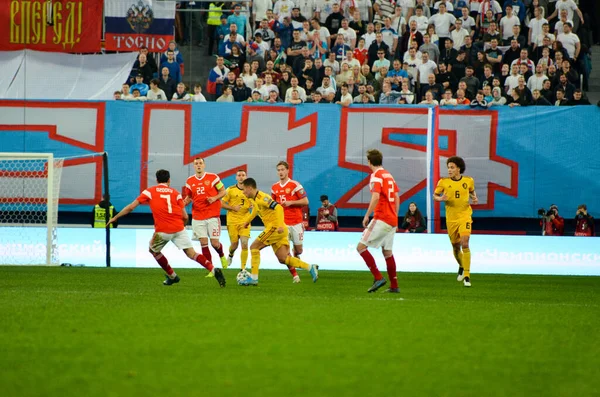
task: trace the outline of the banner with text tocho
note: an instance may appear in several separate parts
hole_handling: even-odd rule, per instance
[[[41,51],[81,53],[88,53],[99,52],[101,48],[102,20],[102,0],[6,0],[0,2],[0,38],[0,51],[9,51],[31,49]]]
[[[175,1],[166,2],[154,0],[106,0],[105,5],[105,45],[107,50],[114,51],[137,51],[141,46],[145,46],[152,52],[161,52],[166,50],[170,41],[174,39],[175,13]]]

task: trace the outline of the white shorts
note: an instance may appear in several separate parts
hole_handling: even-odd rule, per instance
[[[200,238],[219,239],[221,232],[221,223],[219,217],[214,217],[203,220],[192,220],[193,240],[199,240]]]
[[[288,226],[288,235],[289,241],[295,246],[304,244],[303,243],[304,231],[305,231],[303,223],[299,223],[299,224]]]
[[[380,220],[372,219],[363,233],[360,242],[366,246],[376,248],[383,247],[384,250],[388,251],[393,249],[394,236],[396,235],[397,228],[386,223]]]
[[[161,252],[168,242],[170,241],[182,250],[193,247],[192,243],[186,230],[185,229],[181,231],[174,233],[169,233],[155,232],[150,242],[149,246],[151,251],[157,253]]]

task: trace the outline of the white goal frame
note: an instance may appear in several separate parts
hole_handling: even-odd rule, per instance
[[[46,265],[58,265],[61,263],[54,263],[53,252],[54,248],[53,239],[54,230],[57,226],[58,210],[58,197],[54,198],[54,179],[56,170],[54,168],[55,159],[53,153],[38,153],[16,152],[0,152],[0,161],[23,160],[41,160],[46,161],[47,165],[46,200],[47,205],[46,226]],[[60,190],[60,178],[57,182]]]

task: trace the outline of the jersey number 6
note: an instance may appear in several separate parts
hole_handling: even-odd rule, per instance
[[[459,191],[455,191],[455,198],[460,198],[460,192]]]

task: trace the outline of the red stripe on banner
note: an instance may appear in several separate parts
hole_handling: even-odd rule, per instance
[[[0,2],[0,51],[11,51],[29,49],[40,51],[82,53],[90,53],[99,52],[101,48],[102,16],[103,0],[54,0],[50,2],[46,0],[31,0],[25,1],[5,0]]]
[[[119,34],[105,32],[105,49],[109,51],[119,51],[123,52],[132,51],[138,51],[141,46],[146,46],[150,52],[162,52],[167,50],[170,41],[174,40],[174,35],[129,34]]]

